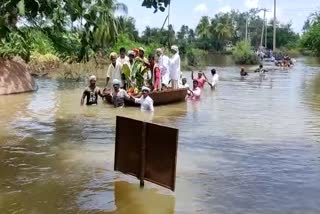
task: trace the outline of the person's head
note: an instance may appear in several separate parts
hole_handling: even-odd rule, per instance
[[[135,52],[133,51],[129,51],[128,54],[129,60],[132,61],[134,60],[135,56]]]
[[[91,87],[94,87],[96,84],[96,78],[97,80],[96,76],[93,75],[89,77],[89,82]]]
[[[203,73],[204,72],[200,71],[198,73],[198,79],[202,78],[203,77]]]
[[[126,49],[123,47],[121,47],[120,50],[120,58],[123,58],[121,59],[125,58],[126,54]]]
[[[152,54],[150,55],[149,55],[148,59],[150,64],[154,64],[155,58],[156,57]]]
[[[197,80],[193,80],[193,87],[194,89],[198,87],[198,81]]]
[[[216,73],[216,69],[212,69],[211,72],[212,75],[214,76]]]
[[[150,92],[150,89],[147,87],[143,86],[142,89],[142,94],[145,99],[149,94]]]
[[[263,67],[262,63],[261,65],[260,63],[259,68],[262,69]]]
[[[159,57],[163,54],[163,50],[160,48],[159,47],[156,51],[156,55]]]
[[[118,79],[114,79],[112,82],[114,90],[117,92],[119,91],[120,87],[120,81]]]
[[[144,48],[140,47],[139,50],[139,57],[142,58],[144,57],[145,52]]]
[[[179,51],[179,50],[178,46],[174,45],[172,46],[171,47],[171,53],[174,54],[178,53]]]
[[[244,72],[245,71],[243,66],[242,68],[241,66],[241,72]]]
[[[182,78],[182,83],[184,86],[187,82],[187,79],[186,78]]]
[[[113,52],[109,55],[111,56],[109,57],[112,63],[116,63],[117,57],[117,53]]]
[[[139,55],[139,49],[138,48],[134,48],[133,51],[135,53],[135,57],[138,57]]]

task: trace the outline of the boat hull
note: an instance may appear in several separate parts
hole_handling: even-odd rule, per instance
[[[154,106],[164,105],[169,104],[181,102],[185,101],[185,99],[187,95],[187,89],[168,89],[168,90],[156,92],[152,92],[148,95],[153,99],[154,103]],[[130,100],[125,100],[125,105],[128,106],[139,106],[139,104],[136,104],[134,101]],[[106,95],[105,97],[105,101],[110,104],[113,104],[111,95]]]

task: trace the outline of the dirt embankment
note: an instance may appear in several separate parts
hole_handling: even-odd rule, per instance
[[[29,69],[27,65],[21,61],[0,59],[0,95],[5,95],[18,93],[34,91],[38,88],[34,79],[31,75],[29,71]]]

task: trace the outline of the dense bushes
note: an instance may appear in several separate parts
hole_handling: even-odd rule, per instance
[[[315,21],[310,27],[303,35],[301,41],[301,45],[302,47],[312,51],[315,55],[320,56],[320,15],[319,17],[319,21]]]
[[[257,64],[259,63],[259,59],[251,48],[251,44],[245,41],[242,41],[237,43],[233,52],[233,57],[235,61],[236,64],[245,64],[252,65]]]

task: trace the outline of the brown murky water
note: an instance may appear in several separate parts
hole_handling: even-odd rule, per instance
[[[215,58],[214,63],[220,75],[221,80],[218,89],[213,92],[207,88],[201,101],[194,103],[190,102],[167,106],[157,107],[154,115],[147,115],[134,108],[114,109],[102,103],[95,107],[79,107],[79,98],[86,83],[72,83],[49,80],[38,80],[39,92],[0,97],[0,213],[54,214],[59,213],[231,213],[320,213],[320,68],[319,63],[310,59],[300,59],[292,70],[273,70],[263,79],[254,74],[243,80],[239,78],[238,68],[229,65],[231,60]],[[180,128],[176,194],[150,184],[143,190],[139,190],[137,180],[113,171],[115,115],[122,115]]]

